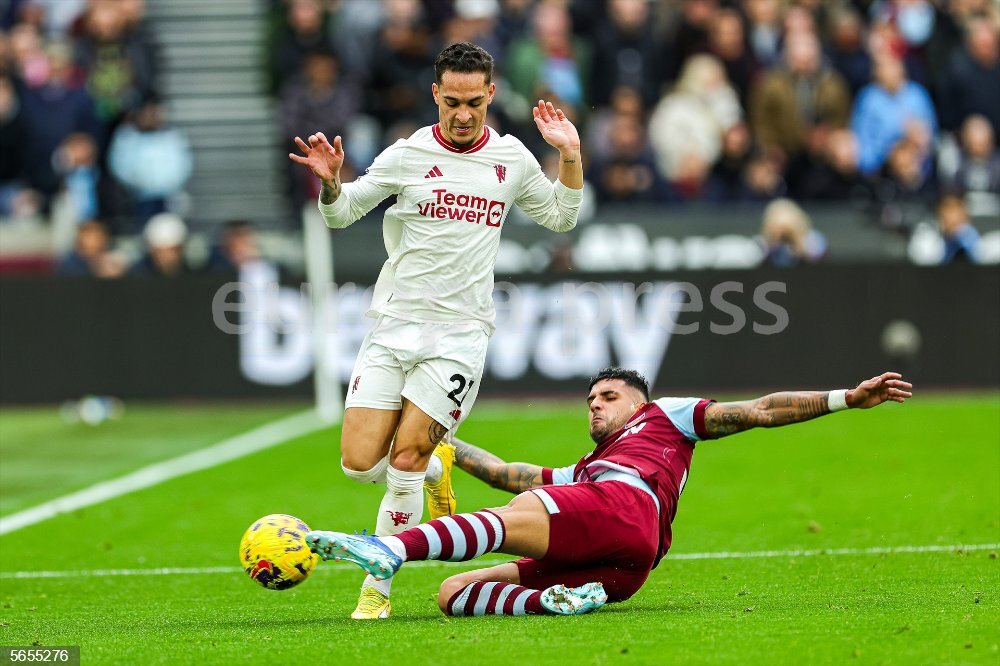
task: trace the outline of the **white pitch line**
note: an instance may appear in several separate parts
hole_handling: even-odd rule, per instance
[[[153,464],[116,479],[101,482],[81,490],[7,516],[0,517],[0,536],[51,518],[159,484],[174,478],[213,467],[266,449],[314,431],[325,426],[312,409],[265,425],[210,446],[163,462]]]
[[[688,553],[668,556],[667,560],[698,560],[791,557],[838,556],[955,552],[1000,550],[1000,543],[966,544],[826,549],[769,551]],[[214,567],[83,570],[0,572],[0,579],[41,579],[87,577],[142,576],[187,575],[200,575],[242,573],[242,569],[234,566],[218,566]],[[456,566],[473,566],[472,562],[416,561],[405,564],[406,569],[416,568]],[[355,571],[347,567],[332,568],[325,565],[321,570]],[[495,564],[507,561],[494,558],[479,564]]]
[[[174,478],[220,465],[268,448],[326,426],[312,409],[302,413],[265,425],[246,433],[179,457],[148,466],[120,478],[98,483],[89,487],[7,516],[0,517],[0,536],[70,512],[159,484]],[[514,412],[501,410],[487,411],[480,420],[490,421],[507,419]],[[534,416],[541,419],[558,416],[560,412],[542,412],[533,416],[529,411],[527,418]],[[526,414],[518,414],[518,418],[524,419]]]
[[[956,552],[1000,549],[1000,543],[974,544],[908,546],[856,548],[822,549],[771,551],[695,553],[668,555],[667,560],[747,559],[754,558],[830,556],[855,555],[872,555],[906,553]]]

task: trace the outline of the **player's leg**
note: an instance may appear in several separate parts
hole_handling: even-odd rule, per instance
[[[405,372],[396,352],[389,347],[394,341],[392,322],[383,318],[367,336],[359,353],[347,392],[341,440],[342,469],[348,477],[360,483],[387,483],[389,470],[389,453],[394,434],[401,419],[402,409],[400,394],[405,381]],[[391,610],[388,597],[388,585],[380,590],[372,576],[368,576],[363,583],[357,607],[351,616],[356,619],[387,617]],[[376,516],[376,533],[391,534],[389,531],[378,532],[380,513]]]
[[[414,366],[401,395],[412,402],[437,423],[446,427],[446,440],[470,414],[479,392],[488,340],[486,333],[477,325],[462,325],[445,328],[438,326],[421,325],[419,330],[423,359]],[[424,488],[426,495],[430,519],[455,514],[456,503],[451,483],[451,465],[455,451],[449,443],[436,446],[427,466]]]
[[[550,515],[542,500],[530,491],[516,497],[505,507],[443,517],[387,537],[374,537],[333,532],[312,531],[306,536],[310,548],[324,559],[345,560],[359,565],[377,579],[393,575],[406,561],[427,560],[466,561],[492,551],[542,558],[549,548]],[[591,611],[603,604],[608,597],[598,581],[588,581],[572,588],[558,582],[543,589],[517,585],[516,565],[496,567],[458,575],[447,580],[439,594],[439,603],[448,614],[461,615],[550,613],[555,614],[577,614]]]
[[[391,536],[353,535],[339,532],[313,531],[306,536],[309,547],[324,559],[347,560],[359,565],[377,578],[391,577],[406,561],[423,560],[467,561],[493,551],[539,558],[545,554],[549,543],[549,515],[542,503],[533,493],[521,493],[504,507],[439,518],[410,528]]]
[[[393,437],[400,419],[401,410],[392,410],[363,407],[347,407],[344,413],[341,438],[341,462],[344,473],[351,479],[360,483],[384,483],[389,462],[389,452]]]
[[[345,398],[345,411],[341,431],[341,463],[345,475],[360,483],[383,483],[386,479],[390,446],[400,419],[402,405],[400,395],[405,382],[405,372],[395,353],[386,345],[392,342],[392,327],[382,319],[366,337],[359,352]]]
[[[521,584],[518,564],[510,562],[492,567],[458,574],[445,580],[439,589],[438,606],[444,614],[454,616],[511,615],[547,614],[560,615],[573,615],[586,613],[598,609],[608,599],[603,587],[595,579],[575,586],[559,583],[539,587],[526,586]]]

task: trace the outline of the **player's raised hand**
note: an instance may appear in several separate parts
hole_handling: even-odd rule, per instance
[[[888,401],[903,402],[912,396],[912,384],[902,380],[902,375],[894,372],[887,372],[863,382],[856,388],[847,392],[845,398],[849,407],[865,409],[873,407]]]
[[[578,133],[573,123],[569,121],[561,109],[555,108],[553,104],[539,99],[537,106],[533,107],[533,116],[535,123],[543,138],[548,144],[561,151],[580,151],[581,141]]]
[[[335,136],[332,145],[321,131],[308,137],[308,144],[299,137],[295,137],[295,143],[305,156],[289,153],[289,158],[293,161],[306,166],[323,182],[333,181],[339,176],[339,172],[343,164],[345,155],[343,150],[341,136]]]

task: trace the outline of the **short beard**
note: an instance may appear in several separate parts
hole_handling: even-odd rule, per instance
[[[620,426],[614,424],[606,423],[604,427],[591,428],[589,432],[592,439],[596,444],[600,444],[612,433]]]

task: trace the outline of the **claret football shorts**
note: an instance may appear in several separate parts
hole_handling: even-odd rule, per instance
[[[538,590],[559,584],[575,587],[592,582],[602,582],[611,602],[623,601],[636,593],[646,580],[656,560],[659,544],[659,517],[656,505],[650,495],[630,485],[617,481],[604,481],[541,486],[530,491],[540,498],[550,515],[549,551],[541,559],[525,558],[516,561],[521,585]]]
[[[410,401],[440,424],[453,431],[471,410],[477,396],[484,368],[488,337],[483,327],[476,323],[451,324],[410,322],[383,315],[363,341],[346,393],[345,408],[362,407],[391,410],[401,410],[401,397]]]

